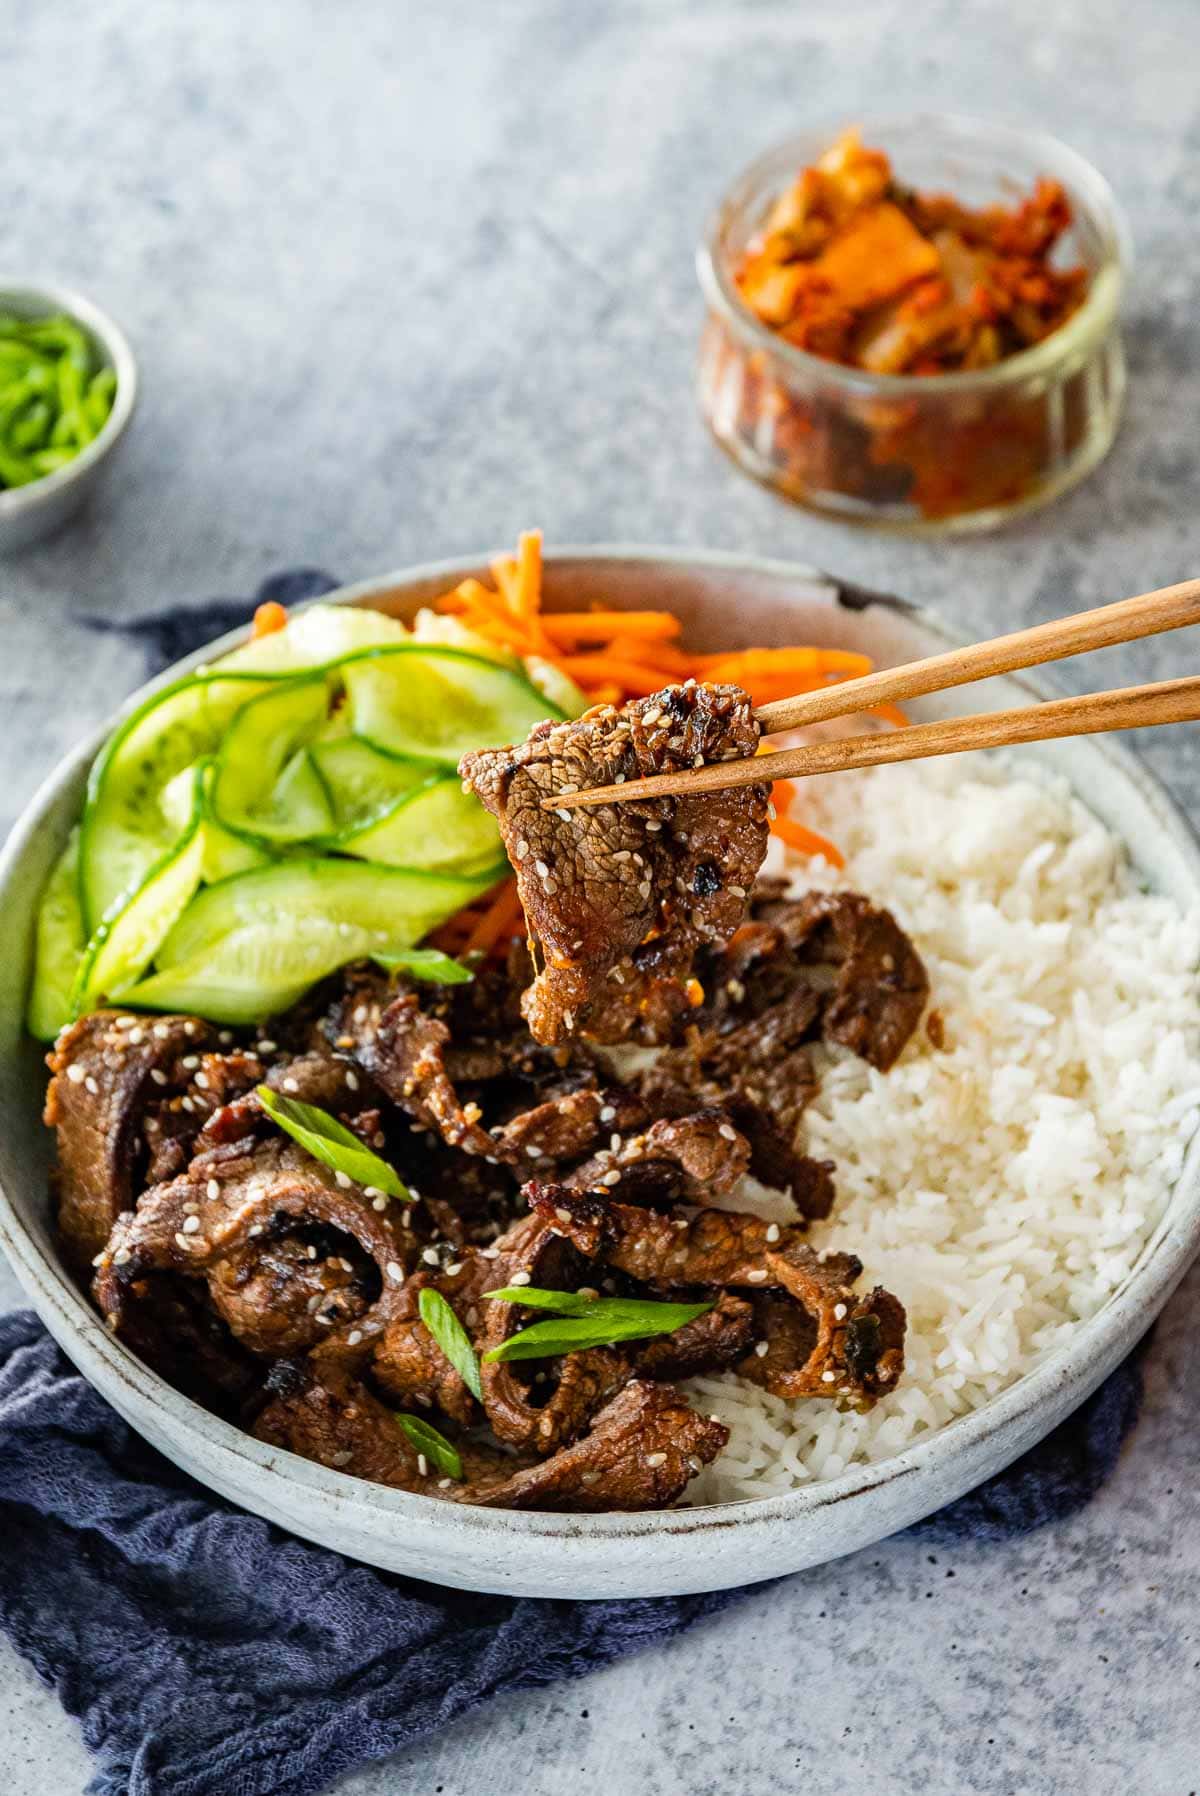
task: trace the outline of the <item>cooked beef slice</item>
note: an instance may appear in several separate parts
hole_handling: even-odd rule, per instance
[[[53,1075],[47,1094],[45,1121],[57,1130],[57,1221],[64,1252],[76,1274],[89,1277],[91,1261],[104,1246],[119,1214],[131,1207],[140,1185],[140,1168],[145,1158],[144,1130],[147,1114],[157,1114],[164,1094],[187,1086],[190,1072],[179,1063],[215,1043],[215,1031],[195,1017],[173,1016],[153,1019],[113,1010],[100,1010],[82,1018],[61,1035],[46,1060]],[[190,1115],[176,1104],[175,1114]]]
[[[378,1212],[357,1187],[343,1188],[331,1173],[290,1142],[260,1142],[240,1161],[216,1156],[195,1158],[186,1175],[142,1194],[134,1211],[122,1213],[101,1256],[94,1287],[99,1307],[115,1330],[123,1334],[156,1273],[201,1280],[233,1333],[256,1352],[274,1353],[281,1338],[287,1351],[310,1345],[325,1358],[357,1363],[365,1358],[396,1312],[413,1247],[399,1220],[397,1201]],[[307,1254],[312,1230],[323,1231],[315,1259]],[[332,1237],[339,1248],[324,1247]]]
[[[461,1499],[490,1507],[598,1512],[608,1510],[633,1511],[670,1506],[681,1496],[691,1478],[716,1457],[729,1438],[722,1424],[700,1416],[668,1385],[633,1379],[596,1416],[588,1433],[539,1465],[520,1470],[496,1485],[468,1487]]]
[[[562,1186],[534,1185],[527,1188],[532,1209],[584,1254],[637,1281],[668,1293],[707,1285],[790,1300],[805,1313],[804,1325],[782,1313],[778,1351],[769,1366],[755,1354],[752,1374],[780,1396],[826,1396],[867,1406],[897,1382],[903,1367],[904,1309],[894,1297],[880,1289],[862,1299],[853,1288],[863,1268],[856,1256],[814,1250],[804,1239],[802,1227],[767,1222],[743,1213],[706,1209],[673,1216],[588,1195],[586,1213],[576,1216],[577,1196]]]
[[[720,793],[545,811],[541,801],[558,794],[755,754],[760,736],[748,696],[737,687],[688,683],[621,706],[596,707],[574,722],[540,724],[521,746],[467,755],[459,767],[464,779],[498,818],[525,912],[537,975],[521,1001],[533,1037],[552,1044],[581,1032],[598,1041],[654,1040],[690,1003],[683,986],[698,947],[726,942],[741,922],[767,843],[767,787],[747,786]]]
[[[918,952],[891,914],[856,892],[813,892],[798,899],[764,907],[763,920],[778,926],[789,949],[808,960],[832,962],[837,968],[836,985],[824,1004],[821,1027],[825,1036],[853,1050],[881,1072],[890,1069],[917,1027],[929,995],[928,975]]]
[[[723,1370],[735,1365],[751,1350],[756,1340],[755,1308],[751,1302],[730,1292],[722,1291],[713,1309],[671,1333],[635,1345],[635,1372],[638,1377],[668,1382]]]
[[[564,1183],[574,1189],[619,1189],[624,1201],[661,1203],[684,1199],[702,1204],[709,1196],[729,1194],[749,1167],[750,1146],[724,1111],[710,1108],[675,1118],[663,1118],[627,1138],[614,1133],[611,1145],[567,1174]]]

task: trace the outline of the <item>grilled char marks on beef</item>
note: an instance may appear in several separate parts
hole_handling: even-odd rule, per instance
[[[687,1010],[684,987],[697,947],[725,943],[740,924],[767,842],[767,788],[753,785],[722,793],[545,812],[541,801],[556,794],[755,754],[760,736],[748,697],[739,688],[688,683],[618,707],[598,706],[573,723],[542,724],[519,747],[468,754],[459,771],[498,818],[541,969],[521,1002],[534,1038],[557,1043],[580,1030],[598,1041],[662,1040],[665,1027]]]
[[[172,1095],[186,1091],[191,1072],[179,1063],[213,1044],[214,1032],[196,1018],[177,1016],[153,1019],[103,1009],[80,1019],[59,1038],[47,1061],[52,1073],[44,1119],[57,1130],[58,1164],[57,1175],[58,1227],[65,1253],[78,1274],[87,1275],[93,1257],[103,1248],[119,1214],[132,1206],[145,1153],[146,1120],[158,1117]],[[204,1119],[174,1098],[171,1110],[179,1135],[192,1134]]]

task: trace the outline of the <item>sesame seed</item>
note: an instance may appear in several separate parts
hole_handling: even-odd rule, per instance
[[[438,1480],[438,1489],[449,1489],[453,1480],[449,1477],[444,1477]]]
[[[285,1092],[294,1094],[300,1091],[299,1082],[293,1077],[285,1077],[282,1082],[282,1088]]]
[[[317,1250],[315,1246],[310,1244],[306,1250],[306,1254],[309,1261],[315,1261],[317,1258]]]
[[[86,1075],[82,1066],[73,1063],[66,1068],[66,1075],[69,1081],[76,1084],[84,1082]]]
[[[600,1182],[605,1186],[611,1188],[617,1186],[621,1181],[621,1172],[614,1168],[603,1175]]]
[[[737,1132],[729,1123],[720,1123],[718,1131],[722,1138],[728,1141],[736,1141],[737,1137]]]
[[[693,1474],[697,1474],[703,1470],[703,1461],[694,1456],[688,1456],[687,1463]]]
[[[182,1232],[176,1232],[174,1239],[176,1245],[182,1249],[188,1249],[189,1245],[188,1239]]]
[[[769,1342],[766,1340],[761,1340],[755,1345],[754,1352],[757,1357],[762,1358],[766,1356],[769,1350]]]
[[[697,753],[694,758],[692,764],[694,768],[700,768],[705,765],[703,753]]]
[[[145,1040],[145,1031],[139,1027],[135,1027],[130,1030],[128,1040],[131,1045],[139,1045]]]
[[[233,1043],[234,1037],[232,1031],[226,1029],[219,1031],[218,1038],[220,1045],[228,1047]]]
[[[353,1182],[349,1176],[343,1171],[339,1169],[335,1169],[334,1175],[337,1185],[341,1188],[346,1189],[350,1188]]]
[[[372,1209],[377,1212],[383,1213],[387,1207],[388,1201],[387,1197],[381,1193],[372,1200]]]
[[[182,1207],[184,1214],[192,1216],[197,1215],[199,1210],[199,1205],[194,1202],[185,1202]]]
[[[763,1269],[754,1269],[747,1273],[747,1281],[753,1283],[765,1283],[768,1276],[767,1271]]]
[[[775,821],[777,818],[777,811],[775,806],[772,802],[768,802],[767,810],[767,814],[770,821]]]
[[[580,1484],[587,1486],[593,1485],[599,1480],[600,1474],[594,1471],[588,1471],[580,1475]]]
[[[524,1286],[531,1284],[531,1274],[527,1271],[518,1271],[512,1275],[509,1282],[511,1286]]]
[[[168,1038],[170,1033],[169,1025],[163,1023],[155,1024],[152,1032],[156,1039],[164,1040]]]
[[[98,1267],[102,1265],[105,1259],[105,1250],[101,1250],[98,1254],[94,1256],[91,1262],[93,1267]]]
[[[345,1082],[349,1090],[353,1092],[357,1092],[359,1088],[359,1077],[353,1069],[347,1069],[345,1075]]]
[[[558,807],[555,813],[558,818],[565,822],[571,822],[571,813],[567,808]]]
[[[277,1048],[277,1043],[273,1040],[264,1038],[258,1041],[256,1045],[256,1050],[259,1054],[268,1055],[275,1052]]]
[[[523,860],[529,851],[527,842],[523,840],[514,843],[512,852],[515,860]]]
[[[248,1236],[252,1238],[260,1236],[264,1231],[264,1225],[260,1223],[252,1226],[248,1232]]]
[[[194,1106],[193,1101],[187,1094],[180,1098],[180,1104],[183,1110],[190,1113],[194,1111]]]
[[[197,1033],[198,1026],[194,1021],[188,1020],[183,1025],[183,1033],[190,1038],[193,1038]]]
[[[196,1073],[194,1082],[197,1087],[203,1090],[208,1090],[210,1082],[207,1076],[202,1070]]]
[[[651,820],[647,820],[644,827],[648,833],[657,833],[661,831],[662,826],[660,822]]]
[[[780,1238],[781,1233],[780,1226],[775,1223],[771,1223],[768,1227],[765,1233],[765,1240],[771,1243],[777,1242]]]
[[[827,1383],[831,1383],[835,1382],[835,1373],[831,1370],[827,1370],[822,1373],[822,1382]]]
[[[482,1257],[490,1260],[494,1260],[499,1257],[500,1250],[497,1246],[494,1245],[483,1248],[481,1252]]]
[[[563,1206],[556,1206],[555,1211],[556,1218],[565,1224],[571,1222],[572,1218],[570,1210]]]
[[[190,1054],[181,1059],[180,1063],[182,1067],[190,1071],[196,1069],[200,1063],[198,1055]]]
[[[656,1452],[646,1456],[645,1461],[645,1465],[649,1468],[656,1468],[666,1463],[667,1456],[665,1452]]]
[[[84,1085],[87,1092],[92,1095],[98,1095],[99,1091],[99,1087],[97,1082],[93,1076],[87,1075],[84,1080]]]
[[[621,1148],[622,1142],[622,1138],[620,1134],[614,1132],[610,1137],[610,1150],[615,1153]]]
[[[117,1265],[123,1265],[129,1262],[132,1257],[132,1253],[130,1248],[123,1246],[116,1250],[113,1256],[113,1263]]]
[[[185,1234],[194,1234],[198,1232],[200,1228],[200,1221],[198,1215],[192,1214],[187,1216],[182,1226],[182,1232]]]
[[[403,1269],[399,1263],[394,1261],[389,1261],[385,1267],[386,1276],[391,1282],[399,1284],[403,1282],[404,1276]]]
[[[340,1469],[349,1464],[354,1456],[352,1450],[341,1450],[330,1455],[330,1463],[332,1467]]]
[[[540,1147],[533,1143],[526,1143],[524,1150],[527,1156],[533,1159],[538,1159],[544,1156],[544,1150]]]
[[[574,1023],[574,1013],[569,1009],[563,1009],[562,1016],[563,1023],[568,1032],[573,1029]]]
[[[211,1178],[207,1181],[206,1188],[206,1195],[209,1200],[215,1200],[219,1198],[221,1193],[221,1188],[219,1183],[216,1178]]]
[[[366,1197],[373,1199],[383,1194],[379,1190],[378,1188],[372,1185],[364,1185],[363,1192]]]
[[[617,784],[625,783],[627,777],[624,772],[620,772],[615,775],[612,783]]]
[[[540,859],[535,862],[535,871],[539,877],[543,879],[547,877],[549,870],[548,865]]]
[[[599,1299],[599,1290],[593,1287],[580,1287],[576,1295],[589,1301],[595,1301]]]
[[[428,1462],[424,1453],[419,1453],[417,1461],[419,1474],[423,1477],[428,1475]]]
[[[845,1303],[839,1303],[834,1306],[833,1315],[836,1320],[840,1320],[844,1319],[847,1313],[847,1307]]]
[[[610,1122],[615,1119],[616,1113],[616,1109],[614,1105],[610,1104],[606,1104],[599,1110],[599,1120],[602,1122]]]
[[[740,885],[731,884],[728,889],[732,895],[743,900],[746,896],[746,888]]]
[[[347,1337],[347,1344],[352,1346],[360,1344],[363,1339],[363,1333],[361,1329],[353,1329]]]

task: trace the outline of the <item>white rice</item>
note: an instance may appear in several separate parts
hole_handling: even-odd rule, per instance
[[[1102,1306],[1130,1272],[1163,1210],[1200,1112],[1200,914],[1139,890],[1119,843],[1065,786],[977,758],[886,768],[805,785],[804,819],[837,840],[848,861],[844,874],[789,854],[797,888],[851,886],[892,909],[925,958],[947,1045],[938,1052],[923,1027],[887,1076],[841,1049],[817,1050],[823,1088],[806,1116],[809,1152],[837,1162],[835,1213],[810,1231],[813,1244],[855,1251],[866,1265],[861,1288],[877,1282],[898,1294],[909,1311],[905,1374],[898,1388],[865,1415],[818,1401],[786,1403],[731,1375],[691,1380],[693,1399],[732,1430],[728,1449],[688,1488],[688,1503],[730,1502],[782,1492],[888,1456],[996,1397]],[[791,1202],[758,1186],[729,1201],[785,1219]]]

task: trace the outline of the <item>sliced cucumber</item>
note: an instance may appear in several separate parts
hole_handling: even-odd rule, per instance
[[[352,657],[341,665],[353,732],[386,751],[455,768],[462,755],[474,749],[521,741],[533,726],[550,715],[564,715],[518,670],[458,648],[409,644]]]
[[[191,765],[173,778],[163,790],[161,802],[163,813],[181,835],[189,821],[196,767],[203,766],[205,781],[205,840],[202,865],[202,880],[208,884],[269,863],[273,857],[265,849],[224,829],[213,817],[208,797],[213,768],[210,761]]]
[[[305,750],[328,718],[332,687],[328,676],[321,672],[277,685],[246,703],[228,726],[215,761],[210,798],[213,819],[231,833],[258,841],[299,842],[326,834],[335,826],[331,800],[317,768]]]
[[[311,985],[349,961],[409,946],[491,884],[500,875],[497,867],[472,880],[329,859],[286,862],[228,880],[197,895],[159,954],[159,970],[125,995],[129,1003],[156,1010],[188,1009],[222,1023],[254,1022],[292,1006]]]
[[[163,808],[163,793],[176,774],[215,750],[232,718],[269,683],[250,674],[209,674],[189,677],[149,697],[116,731],[92,767],[80,838],[80,890],[86,928],[94,931],[119,901],[138,890],[151,869],[174,844],[178,831]]]
[[[405,947],[413,944],[507,872],[506,862],[470,877],[370,864],[360,861],[326,858],[285,860],[225,881],[200,891],[163,944],[157,960],[162,969],[188,961],[214,947],[231,932],[250,926],[265,926],[281,939],[281,948],[310,922],[350,944],[332,964],[336,966],[378,946]],[[320,971],[308,975],[309,981],[322,976]]]
[[[389,865],[463,873],[494,867],[502,853],[501,837],[495,820],[472,794],[465,793],[457,776],[430,779],[400,799],[385,817],[363,831],[340,838],[340,852]]]
[[[74,1018],[71,995],[79,963],[86,943],[78,890],[78,862],[79,828],[75,828],[52,871],[39,907],[36,928],[35,967],[26,1020],[31,1033],[40,1040],[49,1041]]]
[[[328,839],[329,846],[340,846],[343,839],[370,827],[392,813],[397,803],[420,787],[443,777],[424,763],[417,763],[386,754],[355,735],[329,736],[313,744],[309,751],[324,782],[333,807],[335,825]]]
[[[116,906],[93,933],[79,965],[71,995],[74,1014],[85,1014],[107,999],[121,996],[140,978],[166,936],[184,912],[200,883],[205,847],[204,768],[202,764],[195,771],[192,816],[184,832],[151,869],[135,895]]]
[[[389,646],[409,640],[409,631],[402,623],[380,612],[366,608],[315,603],[292,615],[284,629],[252,640],[224,656],[217,665],[221,670],[234,669],[245,672],[290,673],[320,667],[348,655],[377,646]]]

